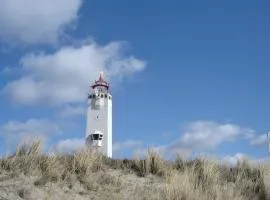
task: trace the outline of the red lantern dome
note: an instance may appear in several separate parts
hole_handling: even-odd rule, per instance
[[[96,81],[95,82],[91,87],[94,89],[97,88],[106,88],[107,91],[109,88],[109,83],[108,82],[104,80],[103,72],[100,72],[100,75],[98,80]]]

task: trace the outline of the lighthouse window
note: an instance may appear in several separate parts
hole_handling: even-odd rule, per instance
[[[95,98],[95,94],[94,95],[93,93],[92,98]]]
[[[106,97],[104,98],[107,98],[107,94],[103,95]]]
[[[94,140],[98,140],[99,138],[99,134],[92,134],[92,135],[91,139]]]
[[[101,94],[101,98],[103,98],[103,94]]]
[[[92,134],[91,137],[92,140],[102,140],[103,136],[102,134]]]
[[[92,95],[89,95],[90,100],[92,97]]]

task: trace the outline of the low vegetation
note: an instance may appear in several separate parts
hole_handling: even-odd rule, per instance
[[[142,160],[137,158],[132,159],[116,160],[107,158],[89,149],[82,150],[71,155],[52,154],[46,154],[42,153],[42,148],[41,141],[36,141],[29,145],[18,145],[16,152],[12,155],[0,159],[0,199],[63,199],[67,200],[74,199],[94,199],[119,200],[123,199],[134,200],[152,199],[169,200],[181,200],[198,199],[202,200],[221,199],[239,200],[250,199],[265,199],[265,188],[263,180],[263,173],[262,166],[249,164],[245,161],[240,162],[234,167],[230,167],[223,164],[205,159],[185,160],[179,156],[173,161],[168,161],[164,159],[156,152],[149,150],[146,158]]]

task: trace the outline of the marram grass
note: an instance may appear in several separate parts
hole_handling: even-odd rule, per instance
[[[140,200],[145,199],[176,200],[203,199],[201,200],[222,199],[239,200],[250,199],[254,200],[258,199],[266,199],[264,180],[263,167],[249,164],[244,161],[238,163],[234,168],[206,159],[184,160],[178,155],[174,161],[168,161],[164,159],[156,152],[150,149],[147,154],[146,158],[142,160],[138,158],[119,160],[109,159],[89,149],[84,149],[71,155],[55,154],[48,154],[42,153],[42,142],[38,140],[28,145],[18,145],[16,151],[13,155],[4,157],[0,159],[0,199],[35,199],[38,197],[42,199],[119,199]],[[2,189],[11,179],[14,184],[13,189]],[[16,185],[16,180],[19,184],[20,181],[25,183],[25,185]],[[9,194],[13,194],[12,198]]]

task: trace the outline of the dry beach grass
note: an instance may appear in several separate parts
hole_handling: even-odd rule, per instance
[[[107,158],[88,149],[81,150],[72,155],[47,155],[42,152],[42,148],[41,141],[36,141],[29,145],[19,145],[14,155],[3,157],[0,161],[0,199],[13,199],[11,200],[24,199],[34,200],[41,199],[63,199],[67,200],[76,199],[80,200],[89,199],[120,200],[124,199],[131,200],[155,199],[166,200],[179,200],[200,199],[204,200],[219,199],[241,200],[248,199],[266,199],[265,195],[264,176],[262,166],[251,165],[244,161],[232,168],[206,159],[185,160],[178,156],[174,161],[169,161],[165,160],[156,152],[149,150],[146,158],[142,160],[136,158],[128,160],[115,160]]]

